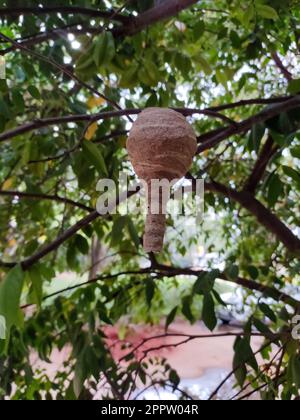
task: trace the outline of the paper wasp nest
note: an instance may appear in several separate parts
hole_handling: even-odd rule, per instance
[[[127,147],[130,159],[135,171],[139,178],[147,183],[148,187],[148,213],[146,223],[144,239],[144,248],[146,252],[160,252],[162,249],[165,230],[166,214],[166,203],[163,202],[161,191],[151,190],[151,181],[166,179],[170,181],[181,178],[186,175],[191,166],[193,158],[197,149],[197,140],[193,129],[184,116],[174,110],[162,108],[148,108],[140,113],[131,130],[127,142]],[[159,214],[151,214],[151,205],[155,200],[159,205]]]

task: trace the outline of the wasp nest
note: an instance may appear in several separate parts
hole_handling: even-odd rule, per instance
[[[166,203],[162,196],[162,189],[151,188],[152,180],[161,180],[166,179],[170,182],[176,179],[179,179],[186,175],[191,166],[193,158],[196,152],[197,144],[196,136],[193,129],[184,116],[174,110],[162,108],[148,108],[141,112],[132,127],[127,143],[127,147],[130,159],[136,173],[140,179],[147,183],[148,189],[148,213],[146,223],[144,239],[144,248],[146,252],[160,252],[162,249],[165,230],[166,216]],[[153,204],[157,204],[158,212],[153,213]]]

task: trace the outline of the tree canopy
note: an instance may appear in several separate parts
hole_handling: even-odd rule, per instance
[[[218,307],[224,305],[218,291],[218,280],[241,287],[245,306],[250,310],[248,320],[236,339],[232,374],[242,389],[249,384],[266,399],[294,399],[299,397],[300,379],[299,341],[292,339],[293,319],[299,312],[300,231],[299,226],[300,162],[300,5],[298,0],[163,0],[84,0],[40,1],[0,0],[0,63],[6,74],[0,83],[0,398],[29,399],[91,399],[100,378],[111,386],[106,398],[122,399],[136,391],[137,377],[145,384],[156,380],[150,363],[158,363],[164,367],[164,377],[158,380],[164,386],[179,387],[179,376],[164,360],[156,361],[136,357],[136,349],[128,347],[122,364],[115,360],[106,341],[104,329],[125,317],[135,322],[153,324],[165,319],[166,331],[178,315],[193,323],[201,319],[210,330],[216,329]],[[205,182],[205,213],[203,223],[187,229],[184,222],[168,217],[168,233],[163,253],[156,256],[144,254],[141,244],[144,226],[143,216],[117,214],[101,217],[96,210],[98,180],[109,177],[117,182],[120,171],[134,180],[125,145],[132,121],[142,109],[153,106],[175,108],[189,119],[197,134],[199,147],[186,182],[202,177]],[[71,348],[65,368],[52,379],[35,368],[30,356],[34,352],[47,362],[53,349]],[[265,340],[259,352],[265,360],[265,367],[259,366],[251,344],[252,334],[261,335]],[[74,281],[60,285],[56,280],[64,272],[71,272]]]

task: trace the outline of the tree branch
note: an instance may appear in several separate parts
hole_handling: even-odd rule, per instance
[[[256,282],[255,281],[239,277],[235,280],[229,279],[225,273],[220,273],[219,278],[225,281],[229,282],[234,283],[250,290],[257,291],[278,301],[282,301],[293,306],[298,307],[299,303],[298,301],[290,297],[289,295],[282,293],[276,289]],[[159,263],[157,269],[165,275],[172,275],[170,276],[179,275],[187,275],[198,276],[205,271],[195,271],[191,269],[185,269],[177,268],[161,265]]]
[[[199,137],[198,140],[201,144],[198,148],[198,154],[213,147],[217,145],[222,141],[234,135],[244,133],[250,130],[255,124],[264,122],[284,112],[300,107],[300,96],[298,95],[286,101],[265,109],[259,113],[241,122],[231,126],[216,130]]]
[[[183,338],[183,341],[167,344],[163,344],[156,347],[152,347],[148,348],[143,351],[143,358],[153,351],[158,351],[162,349],[169,348],[175,348],[196,339],[208,339],[230,337],[236,337],[245,336],[249,335],[253,337],[263,337],[262,333],[246,333],[243,331],[238,332],[232,332],[209,334],[205,334],[195,335],[191,334],[171,333],[167,333],[149,337],[145,338],[131,350],[120,359],[119,363],[125,360],[130,356],[128,355],[134,355],[137,351],[143,347],[148,343],[155,340],[168,337],[169,338]],[[277,339],[278,335],[274,335],[273,339]]]
[[[231,124],[227,127],[217,129],[198,137],[198,141],[201,143],[198,149],[198,154],[208,149],[213,147],[230,136],[242,133],[249,130],[255,124],[259,122],[263,122],[285,111],[300,107],[300,96],[296,96],[283,101],[281,97],[279,104],[263,111],[239,123],[235,122],[218,112],[220,107],[205,109],[204,110],[184,108],[172,108],[186,116],[191,116],[197,114],[207,116],[225,121]],[[128,109],[122,110],[102,112],[95,114],[82,114],[59,117],[54,117],[42,119],[38,119],[28,123],[7,131],[0,134],[0,142],[2,142],[22,134],[41,128],[53,125],[69,123],[70,122],[79,122],[103,120],[122,116],[135,115],[140,113],[143,109]],[[276,102],[278,98],[267,100],[268,101]],[[233,106],[241,106],[237,103]],[[225,109],[223,105],[221,109]]]
[[[279,146],[274,144],[274,140],[273,140],[272,136],[269,136],[260,154],[252,172],[245,184],[244,191],[254,194],[265,172],[267,166],[270,160],[275,154],[279,150]]]
[[[116,37],[131,36],[143,30],[149,26],[163,20],[167,19],[176,15],[181,11],[198,2],[200,0],[167,0],[160,5],[150,9],[136,17],[126,16],[113,12],[105,12],[79,7],[54,7],[33,8],[27,7],[14,9],[10,8],[0,9],[0,14],[4,16],[8,14],[13,15],[31,14],[58,13],[73,13],[87,15],[109,19],[122,23],[122,26],[115,27],[111,30],[112,34]],[[57,29],[52,31],[19,43],[14,44],[13,46],[1,51],[0,50],[0,55],[4,55],[12,50],[41,43],[50,39],[57,39],[61,34],[61,30]],[[99,28],[90,28],[91,32],[95,33],[99,32]]]
[[[214,191],[233,199],[255,216],[260,224],[267,228],[271,232],[284,244],[291,253],[298,255],[300,252],[300,240],[271,212],[258,201],[249,192],[239,192],[216,182],[205,184],[207,190]],[[27,270],[38,261],[56,249],[80,230],[97,219],[101,215],[96,211],[92,211],[89,215],[81,220],[58,237],[54,241],[43,248],[35,254],[21,263],[23,270]],[[138,191],[132,191],[122,195],[118,199],[116,206],[112,205],[111,211],[122,202],[134,195]],[[0,265],[9,268],[16,266],[17,262],[7,263],[1,261]],[[179,274],[185,274],[191,275],[195,273],[190,270],[181,270]],[[157,265],[159,269],[167,269],[165,266]],[[240,279],[241,285],[244,284],[244,279]],[[255,283],[251,285],[255,288]],[[249,283],[247,283],[250,288],[251,286]]]
[[[83,25],[80,23],[75,24],[77,25],[71,24],[73,25],[66,26],[59,28],[54,29],[50,31],[41,32],[36,34],[34,34],[25,38],[15,40],[18,44],[19,47],[17,48],[15,44],[5,49],[0,49],[0,55],[4,56],[7,54],[22,47],[28,47],[45,42],[51,40],[55,40],[60,38],[64,38],[68,39],[67,37],[68,33],[70,33],[78,35],[91,33],[91,34],[99,32],[99,28],[91,27],[83,27],[79,29],[73,26]]]
[[[2,142],[22,134],[41,128],[59,124],[85,122],[93,122],[95,121],[124,116],[135,115],[139,114],[143,109],[125,109],[127,110],[107,111],[94,114],[82,114],[59,117],[54,117],[42,119],[37,119],[31,122],[7,131],[0,134],[0,142]],[[172,108],[186,116],[196,115],[194,114],[204,115],[213,118],[219,119],[228,123],[235,127],[236,123],[220,113],[209,110],[205,110],[182,108]]]
[[[205,188],[210,191],[217,192],[230,198],[237,202],[244,208],[254,215],[260,224],[275,235],[280,242],[284,244],[287,249],[294,255],[300,255],[300,239],[296,236],[293,233],[282,221],[262,204],[250,193],[246,191],[239,192],[239,191],[232,189],[216,182],[205,183]]]
[[[129,23],[117,28],[113,29],[112,32],[115,36],[124,36],[133,35],[143,30],[149,26],[156,23],[167,19],[172,17],[176,15],[181,11],[189,7],[194,4],[200,1],[198,0],[166,0],[158,6],[152,8],[141,14],[135,18]]]
[[[74,225],[58,236],[55,240],[38,251],[30,257],[23,261],[21,264],[23,271],[27,270],[37,262],[49,254],[57,249],[65,242],[73,236],[79,231],[90,224],[94,221],[99,217],[101,217],[101,215],[97,210],[93,210],[90,214],[82,219]],[[125,201],[132,196],[138,192],[136,191],[131,191],[125,194],[121,194],[117,199],[116,204],[112,204],[106,209],[108,214],[114,210],[118,205]],[[0,265],[4,266],[2,267],[12,268],[18,264],[18,262],[10,262],[12,263],[1,262]]]
[[[10,7],[0,8],[0,17],[15,17],[23,15],[32,15],[53,14],[55,13],[76,15],[78,14],[98,18],[106,19],[115,21],[119,22],[123,24],[127,24],[131,22],[132,18],[128,16],[122,15],[117,13],[113,10],[109,11],[102,11],[90,8],[81,7],[75,6],[45,6],[41,7]]]
[[[13,191],[4,191],[0,190],[0,196],[4,196],[17,197],[21,198],[28,199],[48,200],[62,203],[71,205],[80,209],[83,210],[90,212],[94,211],[94,209],[83,204],[72,200],[67,198],[61,197],[57,195],[50,195],[38,193],[32,193]]]
[[[42,299],[45,300],[52,298],[64,293],[70,292],[79,288],[100,282],[104,282],[108,280],[118,279],[119,277],[126,276],[133,276],[155,274],[159,277],[167,277],[171,278],[177,276],[187,276],[198,277],[206,272],[202,270],[195,270],[188,268],[179,268],[161,265],[155,269],[151,267],[145,269],[124,271],[114,274],[110,274],[99,276],[84,282],[71,286],[62,289],[48,295]],[[273,287],[267,286],[245,278],[239,277],[234,280],[227,277],[225,273],[219,273],[218,278],[227,282],[236,284],[250,290],[259,292],[266,297],[271,298],[276,301],[285,303],[295,308],[298,308],[300,304],[297,300]],[[35,304],[27,304],[21,307],[23,310]],[[133,284],[137,285],[144,282],[143,280]]]
[[[233,370],[225,377],[217,387],[211,394],[208,399],[208,401],[213,400],[217,395],[220,390],[226,383],[237,371],[242,365],[243,364],[238,364],[238,366],[235,366]],[[260,353],[265,349],[270,346],[273,342],[268,340],[268,341],[261,346],[253,355],[255,356]],[[250,360],[249,357],[246,361],[246,362]],[[252,354],[251,357],[253,357]]]
[[[286,68],[278,54],[278,53],[275,52],[271,54],[274,61],[277,66],[288,82],[290,82],[293,80],[293,76],[291,72]]]
[[[218,112],[235,108],[240,107],[255,105],[268,105],[272,104],[285,102],[294,97],[292,96],[280,96],[282,97],[264,98],[258,98],[243,100],[231,103],[207,108],[209,110],[214,110],[212,111]]]
[[[140,110],[128,109],[130,110],[123,110],[103,112],[96,114],[84,114],[72,115],[60,117],[53,117],[42,119],[37,119],[29,123],[20,126],[13,129],[0,134],[0,142],[5,141],[9,139],[28,132],[41,128],[54,125],[60,124],[64,124],[72,122],[76,123],[83,122],[92,122],[100,120],[104,120],[117,117],[128,115],[133,115],[137,114],[141,112]]]

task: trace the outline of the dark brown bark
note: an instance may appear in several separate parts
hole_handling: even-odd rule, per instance
[[[264,145],[256,163],[252,172],[245,184],[244,191],[254,194],[259,184],[262,179],[268,164],[270,160],[275,154],[279,150],[279,146],[275,145],[272,137],[270,135]]]
[[[133,35],[143,30],[149,26],[161,21],[165,20],[176,15],[181,11],[189,7],[194,4],[200,1],[198,0],[167,0],[158,6],[152,8],[141,14],[135,18],[128,24],[126,24],[118,28],[116,28],[112,31],[115,36],[122,36]]]
[[[274,61],[277,66],[288,82],[292,81],[293,79],[292,73],[286,68],[278,54],[275,52],[276,53],[272,53],[272,57]]]

